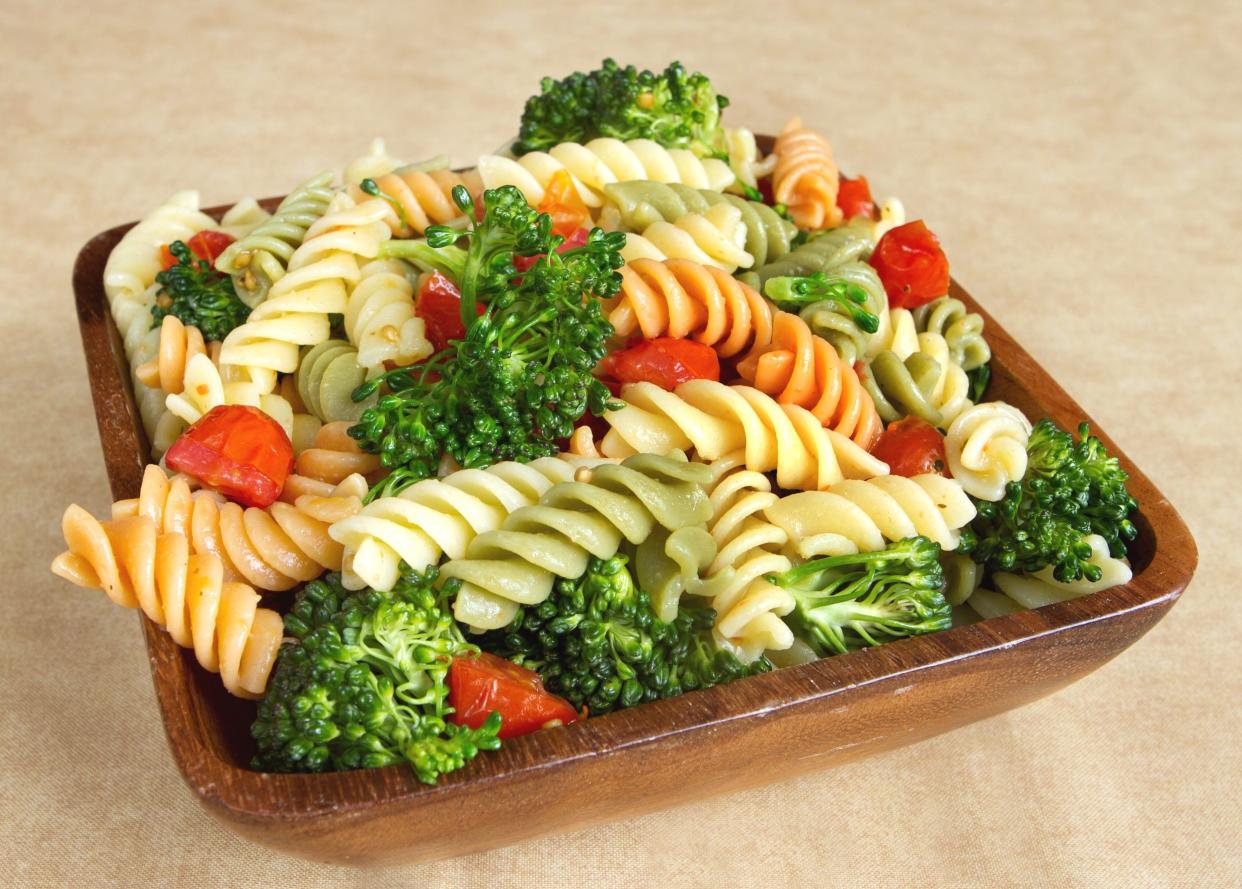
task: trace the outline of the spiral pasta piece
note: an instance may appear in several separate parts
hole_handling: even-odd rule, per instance
[[[607,185],[604,190],[607,205],[600,217],[600,224],[606,228],[622,227],[629,231],[644,231],[656,222],[674,223],[688,213],[705,214],[713,206],[727,204],[738,209],[745,232],[744,248],[752,257],[753,265],[764,265],[789,253],[798,229],[768,205],[729,194],[677,184],[642,181],[632,181]]]
[[[192,491],[184,478],[168,479],[157,466],[147,466],[138,498],[114,502],[111,516],[116,520],[138,515],[148,517],[162,533],[180,533],[190,541],[193,551],[210,553],[220,558],[227,580],[243,580],[261,591],[281,591],[317,577],[325,570],[340,570],[342,550],[328,535],[329,524],[358,512],[369,487],[361,476],[351,476],[330,489],[297,496],[295,503],[280,501],[265,509],[241,507],[208,490]]]
[[[622,283],[617,296],[604,303],[604,310],[618,337],[629,337],[639,332],[646,339],[664,336],[694,339],[714,348],[721,357],[733,357],[747,350],[764,346],[771,340],[774,307],[757,292],[720,269],[686,260],[666,260],[638,259],[620,268]]]
[[[452,193],[456,186],[463,185],[476,199],[482,189],[478,173],[474,171],[459,173],[449,170],[445,159],[443,168],[428,169],[426,164],[402,166],[380,175],[375,175],[373,180],[380,191],[390,199],[396,209],[386,218],[394,237],[408,237],[422,234],[430,225],[451,223],[463,215],[453,200]],[[364,201],[367,196],[357,184],[349,188],[350,195],[357,201]]]
[[[960,530],[975,517],[975,507],[957,481],[935,474],[926,474],[910,477],[887,475],[865,480],[846,480],[821,491],[809,491],[788,495],[765,509],[764,516],[788,534],[789,551],[802,559],[882,550],[890,543],[914,536],[926,536],[947,551],[955,550],[960,540]]]
[[[358,350],[345,340],[328,339],[304,351],[295,378],[298,395],[311,413],[324,422],[348,421],[357,422],[364,410],[376,403],[376,396],[361,402],[352,401],[352,391],[366,380],[367,374],[358,359]]]
[[[152,622],[165,629],[178,645],[193,649],[200,666],[219,674],[227,691],[242,698],[258,698],[263,694],[283,636],[283,622],[278,612],[258,606],[260,595],[244,584],[225,581],[222,561],[211,553],[192,553],[186,536],[178,533],[160,533],[151,518],[141,515],[101,523],[76,504],[65,511],[62,526],[67,548],[52,564],[53,573],[79,586],[102,589],[114,603],[129,608],[139,607]]]
[[[776,140],[772,151],[776,159],[772,175],[774,200],[787,206],[791,217],[801,229],[816,230],[834,227],[842,222],[842,214],[837,205],[837,195],[839,188],[839,172],[832,156],[831,145],[824,136],[804,127],[800,119],[795,117],[788,122]]]
[[[869,450],[879,437],[882,427],[871,397],[864,389],[854,368],[842,360],[828,340],[815,336],[800,316],[778,311],[774,317],[771,343],[753,352],[736,367],[739,375],[758,390],[776,398],[782,404],[798,405],[810,411],[820,423]]]
[[[519,606],[537,604],[547,599],[556,577],[572,579],[585,573],[591,555],[605,560],[615,555],[624,540],[638,546],[658,528],[672,533],[707,521],[711,509],[702,485],[710,479],[710,471],[704,465],[686,462],[684,455],[662,456],[641,453],[620,463],[578,468],[573,481],[560,482],[547,490],[536,505],[524,506],[509,514],[498,529],[479,534],[467,544],[464,558],[447,561],[440,575],[462,581],[454,602],[454,616],[461,622],[480,629],[497,629],[511,623]]]
[[[162,267],[160,255],[161,247],[176,240],[188,241],[196,233],[215,226],[215,220],[199,210],[199,197],[196,191],[184,191],[175,194],[145,217],[124,235],[109,255],[104,271],[104,291],[133,376],[135,400],[144,429],[156,452],[162,452],[159,426],[165,415],[164,394],[160,389],[144,385],[135,370],[158,355],[159,331],[153,328],[151,313],[159,288],[154,279]]]
[[[196,355],[205,354],[214,362],[218,359],[218,345],[210,353],[199,329],[194,325],[186,326],[176,315],[168,314],[161,321],[157,353],[149,360],[135,368],[135,377],[148,387],[157,388],[168,394],[176,394],[183,391],[187,362]]]
[[[763,512],[779,500],[766,476],[726,460],[711,464],[716,479],[710,485],[709,501],[713,510],[708,529],[717,547],[716,556],[704,574],[702,584],[689,592],[708,597],[717,614],[715,629],[717,634],[739,658],[751,662],[768,650],[786,650],[793,644],[793,635],[781,617],[792,611],[795,603],[788,591],[765,580],[767,575],[787,570],[793,564],[782,551],[789,540],[787,532],[764,517]]]
[[[762,157],[754,133],[745,128],[726,128],[724,129],[725,139],[725,149],[727,153],[730,167],[736,175],[738,183],[753,189],[757,188],[759,179],[766,177],[772,172],[776,162],[776,155]]]
[[[888,467],[845,436],[824,427],[814,415],[800,406],[778,403],[775,399],[750,386],[731,386],[709,380],[691,380],[668,392],[650,383],[633,383],[622,388],[620,400],[626,406],[603,416],[611,428],[600,443],[599,451],[604,457],[624,458],[633,454],[656,453],[693,449],[698,459],[710,462],[731,455],[747,468],[759,472],[775,471],[778,486],[791,490],[819,490],[847,478],[867,478],[888,473]],[[579,452],[589,453],[593,448],[583,435],[572,442]]]
[[[1032,609],[1069,600],[1127,583],[1132,579],[1133,573],[1128,561],[1112,557],[1106,540],[1098,535],[1088,535],[1083,539],[1092,549],[1090,563],[1101,569],[1100,579],[1091,582],[1085,578],[1070,582],[1056,581],[1051,566],[1031,575],[997,572],[992,579],[997,589],[976,588],[965,602],[984,619],[995,617],[1025,609]]]
[[[942,429],[947,429],[960,414],[972,405],[969,398],[970,384],[964,370],[952,360],[947,342],[940,334],[925,332],[918,334],[919,349],[903,361],[891,350],[881,352],[874,358],[861,377],[882,419],[891,422],[905,415],[916,416]]]
[[[414,287],[407,274],[408,266],[397,260],[375,260],[361,267],[359,280],[350,293],[345,314],[345,330],[350,341],[357,349],[357,362],[364,370],[380,369],[387,362],[402,366],[414,363],[432,354],[433,348],[427,337],[424,321],[415,314]]]
[[[295,468],[299,475],[322,482],[335,485],[352,475],[357,474],[364,476],[373,483],[383,476],[380,456],[363,452],[347,432],[351,424],[348,420],[326,423],[318,430],[310,447],[298,454],[295,461]]]
[[[438,563],[443,555],[453,560],[464,556],[468,542],[480,533],[497,529],[508,515],[520,507],[533,504],[556,483],[570,480],[576,468],[567,461],[546,456],[526,464],[505,461],[483,469],[462,469],[438,479],[422,479],[394,496],[376,499],[357,514],[333,525],[328,531],[332,538],[343,546],[342,581],[348,590],[368,586],[380,590],[390,590],[398,579],[401,560],[417,571]]]
[[[984,320],[978,313],[970,312],[962,301],[952,297],[944,296],[913,310],[913,321],[918,331],[936,333],[944,337],[948,345],[952,360],[967,372],[990,362],[991,356],[990,348],[983,336]]]
[[[1027,468],[1027,445],[1032,429],[1030,422],[1017,408],[1003,402],[990,402],[975,405],[963,411],[949,427],[945,440],[946,457],[953,476],[972,497],[993,502],[1002,500],[1008,482],[1021,480]]]
[[[643,258],[656,260],[673,259],[686,259],[732,272],[739,267],[749,268],[755,260],[745,249],[747,231],[738,208],[727,203],[721,203],[711,207],[704,213],[686,213],[673,222],[656,221],[638,233],[628,234],[621,255],[628,263]]]
[[[232,276],[235,292],[252,309],[265,299],[271,286],[286,274],[286,268],[296,250],[303,242],[309,229],[326,211],[333,197],[332,173],[324,172],[301,184],[284,198],[274,214],[224,250],[216,259],[215,270]]]
[[[360,280],[359,258],[374,259],[381,243],[392,236],[384,220],[390,211],[382,200],[374,199],[356,206],[346,194],[337,194],[325,214],[306,230],[306,238],[289,259],[288,272],[271,286],[267,299],[253,310],[246,322],[230,332],[222,344],[220,362],[245,369],[251,377],[272,392],[276,373],[291,373],[298,368],[299,346],[314,345],[330,337],[329,315],[346,313],[348,291]]]
[[[548,152],[534,151],[515,159],[490,154],[479,159],[477,170],[484,188],[491,189],[506,185],[516,186],[532,206],[539,205],[553,176],[561,169],[569,171],[579,195],[587,207],[596,208],[602,205],[604,187],[611,183],[635,180],[681,183],[694,187],[721,191],[733,183],[736,178],[726,162],[713,158],[699,158],[690,150],[663,147],[651,140],[639,139],[624,141],[613,138],[597,138],[584,144],[567,142],[553,146]]]

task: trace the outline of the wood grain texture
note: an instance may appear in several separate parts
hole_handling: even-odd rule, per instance
[[[142,618],[154,683],[172,754],[187,784],[208,810],[252,840],[323,861],[383,863],[440,859],[618,818],[825,768],[910,743],[1035,700],[1091,672],[1135,642],[1169,610],[1193,575],[1198,556],[1191,534],[1168,501],[1100,428],[1092,427],[1131,475],[1131,490],[1141,504],[1138,538],[1129,549],[1135,575],[1129,584],[1082,598],[756,677],[513,740],[428,788],[404,766],[328,775],[276,775],[249,771],[251,704],[232,698],[159,628]],[[78,256],[72,279],[99,430],[113,496],[136,497],[148,448],[135,408],[123,351],[102,290],[102,272],[109,252],[131,225],[110,229],[89,241]],[[1007,400],[1032,417],[1050,416],[1066,429],[1091,419],[955,281],[949,291],[983,316],[993,353],[990,398]]]

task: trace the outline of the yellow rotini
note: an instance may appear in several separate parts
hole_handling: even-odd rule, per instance
[[[730,167],[737,177],[737,183],[753,189],[757,188],[759,179],[769,175],[775,166],[776,156],[762,157],[753,132],[745,128],[725,128],[725,145]]]
[[[765,576],[791,568],[792,562],[783,552],[789,538],[784,530],[764,517],[763,512],[779,500],[766,476],[726,460],[711,464],[715,478],[710,485],[709,501],[713,511],[707,527],[717,547],[716,556],[704,574],[701,584],[688,591],[693,595],[707,596],[717,615],[715,627],[717,635],[740,658],[749,663],[768,650],[785,650],[793,644],[793,635],[781,617],[794,609],[794,600],[786,590],[765,580]]]
[[[626,243],[620,254],[628,263],[641,259],[661,260],[670,259],[684,259],[719,268],[731,273],[738,268],[749,268],[754,262],[754,257],[745,250],[747,231],[740,209],[728,203],[719,203],[701,213],[693,212],[684,214],[673,222],[656,221],[639,232],[627,234]]]
[[[965,601],[977,614],[986,619],[1026,609],[1033,609],[1095,593],[1129,582],[1134,575],[1127,559],[1112,558],[1106,539],[1098,535],[1088,535],[1084,539],[1093,552],[1088,562],[1101,570],[1101,576],[1096,582],[1085,579],[1069,582],[1056,581],[1051,566],[1029,576],[1002,572],[994,574],[992,580],[996,591],[980,587],[974,590]]]
[[[546,456],[526,464],[505,461],[483,469],[462,469],[437,479],[422,479],[394,496],[381,498],[367,505],[358,513],[335,524],[328,530],[332,538],[343,546],[342,581],[349,590],[366,586],[389,591],[398,579],[401,560],[417,571],[438,563],[442,557],[462,558],[468,543],[479,533],[497,529],[508,515],[520,507],[533,504],[556,483],[571,480],[576,467],[564,460]]]
[[[369,486],[358,474],[347,478],[325,494],[304,494],[292,504],[279,501],[266,509],[244,508],[207,490],[192,492],[185,478],[168,479],[157,466],[147,466],[139,498],[115,502],[112,513],[114,521],[137,515],[149,517],[161,532],[185,534],[195,552],[208,552],[220,558],[227,578],[243,580],[262,591],[281,591],[316,578],[325,570],[340,570],[342,550],[328,535],[329,524],[359,511]]]
[[[181,533],[160,533],[155,522],[145,514],[101,523],[76,504],[65,510],[62,526],[67,548],[52,564],[53,573],[81,587],[102,589],[114,603],[129,608],[139,607],[152,622],[164,628],[178,645],[194,650],[197,661],[208,671],[219,673],[226,690],[241,697],[258,698],[263,694],[283,636],[283,621],[277,612],[259,606],[260,596],[246,584],[225,581],[222,561],[210,552],[192,553],[188,539]]]
[[[606,413],[604,418],[611,427],[599,445],[598,453],[605,457],[622,458],[641,453],[667,453],[675,449],[693,450],[698,459],[708,462],[736,454],[742,466],[760,472],[775,471],[778,486],[791,490],[820,490],[847,478],[867,478],[887,474],[889,468],[849,438],[823,426],[813,414],[798,405],[782,404],[751,386],[731,386],[709,380],[691,380],[668,392],[648,382],[626,385],[619,395],[624,408]],[[570,443],[573,452],[592,456],[596,451],[587,428],[582,426]]]
[[[947,551],[955,550],[960,540],[960,530],[975,517],[976,509],[957,481],[934,474],[923,474],[911,478],[887,475],[865,480],[845,480],[821,491],[809,491],[786,496],[765,509],[764,516],[788,534],[789,551],[801,559],[882,550],[888,543],[915,536],[926,536]]]
[[[838,226],[842,220],[842,212],[837,206],[837,195],[839,188],[839,171],[833,160],[831,146],[825,137],[804,127],[799,118],[793,118],[784,128],[774,144],[773,151],[776,160],[772,175],[774,199],[787,207],[792,219],[802,229],[816,230]]]
[[[639,454],[620,463],[578,468],[574,480],[554,484],[535,505],[521,507],[507,516],[499,528],[477,535],[467,544],[464,558],[448,561],[441,570],[442,577],[462,581],[454,601],[454,615],[460,622],[478,629],[497,629],[511,623],[519,606],[541,603],[550,594],[555,578],[577,579],[586,571],[590,556],[606,560],[616,554],[624,541],[636,546],[645,542],[658,528],[671,533],[703,523],[710,517],[710,505],[702,487],[712,476],[706,465],[686,462],[684,455]]]
[[[686,184],[694,187],[722,191],[735,181],[735,175],[726,162],[715,158],[699,158],[689,150],[664,147],[646,138],[623,141],[612,138],[598,138],[584,144],[567,142],[552,147],[548,152],[534,151],[515,159],[498,155],[488,155],[479,159],[477,170],[483,186],[487,190],[509,184],[517,187],[532,206],[538,207],[553,176],[560,170],[568,170],[579,195],[587,207],[601,207],[603,187],[609,183],[639,180]]]
[[[992,402],[975,405],[961,412],[949,427],[945,440],[945,451],[950,471],[968,494],[982,500],[1000,501],[1008,483],[1021,480],[1027,468],[1027,445],[1032,429],[1030,422],[1017,408],[1003,402]]]
[[[267,299],[252,310],[247,322],[231,331],[222,344],[220,362],[246,370],[249,378],[269,392],[275,388],[276,374],[296,371],[300,346],[318,344],[330,336],[329,314],[345,314],[349,291],[360,279],[359,259],[375,259],[380,244],[392,236],[385,219],[390,211],[383,200],[373,199],[357,205],[343,192],[334,198],[326,213],[307,230],[305,239],[289,260],[287,273],[271,286]]]
[[[402,366],[412,364],[430,355],[434,349],[427,337],[424,321],[415,314],[414,289],[408,265],[396,260],[375,260],[363,266],[357,283],[349,294],[345,315],[345,330],[350,341],[357,349],[357,363],[366,370],[380,370],[387,361]]]

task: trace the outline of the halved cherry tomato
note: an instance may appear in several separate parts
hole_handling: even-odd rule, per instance
[[[922,419],[910,416],[890,424],[871,451],[872,455],[889,465],[891,474],[908,477],[930,473],[952,477],[947,463],[943,436],[933,425]]]
[[[167,451],[165,459],[169,469],[187,474],[244,506],[268,507],[277,499],[294,462],[292,445],[283,428],[271,417],[257,408],[243,405],[221,405],[214,408],[187,429]]]
[[[771,175],[757,180],[757,188],[760,193],[762,203],[771,206],[775,205],[773,180]]]
[[[949,282],[949,267],[947,259],[936,237],[920,219],[889,230],[881,237],[869,261],[884,284],[891,306],[897,308],[916,308],[947,293]]]
[[[869,187],[866,177],[861,175],[853,180],[844,176],[840,176],[839,187],[836,202],[846,220],[861,217],[871,219],[878,219],[878,214]]]
[[[720,368],[718,356],[712,348],[693,340],[660,337],[655,339],[638,341],[624,349],[605,356],[600,365],[603,374],[622,383],[650,382],[670,391],[680,384],[695,379],[720,380]]]
[[[466,335],[461,316],[461,300],[459,288],[451,279],[437,271],[425,276],[420,284],[415,305],[415,314],[424,320],[426,335],[436,353],[447,347],[449,340],[460,340]],[[484,306],[478,304],[475,309],[480,316],[484,312]]]
[[[232,236],[222,231],[207,230],[197,233],[186,242],[187,246],[194,255],[211,263],[236,239]],[[170,245],[166,244],[161,247],[161,260],[162,268],[166,270],[177,264],[177,261],[169,249]]]
[[[502,720],[499,738],[506,739],[530,733],[551,725],[566,724],[576,721],[580,716],[568,701],[545,691],[538,673],[491,654],[483,652],[479,654],[454,658],[449,671],[449,702],[455,712],[448,717],[453,723],[478,728],[492,711],[499,711]]]
[[[551,215],[553,232],[567,239],[590,222],[590,215],[578,191],[568,170],[562,169],[554,173],[537,208],[539,213],[546,213]]]
[[[584,246],[587,242],[589,234],[589,230],[585,228],[579,228],[570,234],[566,238],[556,249],[556,253],[563,253],[571,249]],[[530,256],[514,256],[514,265],[518,272],[524,272],[533,266],[538,259],[545,255],[541,253]]]

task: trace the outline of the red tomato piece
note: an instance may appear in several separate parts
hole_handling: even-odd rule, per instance
[[[547,213],[552,218],[552,232],[568,239],[590,222],[590,215],[575,186],[568,170],[562,169],[554,173],[537,208],[538,213]]]
[[[184,432],[168,450],[165,458],[167,466],[174,471],[187,474],[244,506],[267,507],[277,500],[294,462],[292,445],[283,428],[272,418],[257,408],[241,405],[221,405],[212,409]]]
[[[466,335],[461,316],[461,300],[459,288],[451,279],[438,272],[433,272],[421,280],[415,304],[415,314],[424,320],[427,337],[436,353],[446,349],[450,340],[460,340]],[[485,309],[482,305],[476,305],[476,311],[480,316]]]
[[[846,220],[861,217],[872,219],[878,219],[878,213],[866,177],[861,175],[853,180],[841,175],[836,202]]]
[[[712,348],[696,341],[666,337],[639,341],[624,349],[607,355],[600,364],[603,374],[623,383],[650,382],[670,391],[678,385],[693,379],[720,380],[720,368],[718,356]]]
[[[499,738],[506,739],[526,734],[552,725],[567,724],[577,720],[579,715],[568,701],[545,690],[538,674],[503,658],[484,652],[479,654],[454,658],[449,670],[449,701],[455,712],[448,717],[455,724],[478,728],[492,711],[499,711],[502,720]]]
[[[567,236],[564,242],[557,247],[557,253],[563,253],[569,250],[586,245],[590,231],[585,228],[580,228]],[[528,257],[514,256],[514,265],[518,272],[524,272],[533,266],[537,260],[546,254],[536,254]]]
[[[760,193],[762,203],[771,206],[775,206],[775,201],[773,187],[773,181],[771,176],[767,176],[757,181],[757,188]]]
[[[191,237],[186,243],[191,252],[200,259],[204,259],[213,264],[217,258],[235,239],[226,232],[209,230],[200,232]],[[167,244],[161,247],[161,260],[162,268],[166,270],[177,263]]]
[[[920,219],[889,230],[881,237],[869,261],[884,284],[891,306],[897,308],[916,308],[947,293],[950,275],[948,261],[936,237]]]
[[[888,426],[871,451],[872,455],[888,464],[892,474],[908,477],[930,473],[952,477],[947,463],[943,436],[933,425],[922,419],[910,416],[897,421]]]

